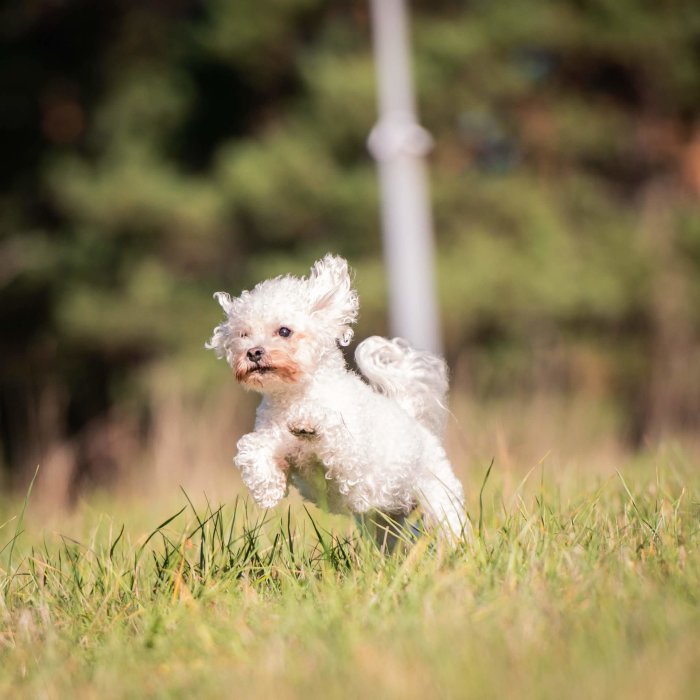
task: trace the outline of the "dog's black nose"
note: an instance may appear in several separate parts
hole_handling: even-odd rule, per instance
[[[262,358],[265,352],[264,348],[260,346],[251,348],[247,352],[247,356],[250,361],[257,362]]]

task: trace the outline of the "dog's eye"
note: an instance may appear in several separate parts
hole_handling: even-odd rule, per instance
[[[277,332],[279,336],[286,338],[291,336],[292,335],[292,331],[288,328],[283,326],[279,328]]]

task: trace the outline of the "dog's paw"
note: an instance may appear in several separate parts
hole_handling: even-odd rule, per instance
[[[315,439],[327,435],[332,415],[323,407],[302,404],[294,407],[287,416],[287,428],[290,433],[297,438],[307,440]]]
[[[307,439],[309,440],[318,437],[318,432],[313,422],[306,420],[295,420],[289,422],[287,425],[289,432],[296,437],[302,439]]]

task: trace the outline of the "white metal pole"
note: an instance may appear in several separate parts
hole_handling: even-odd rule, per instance
[[[419,348],[441,352],[441,338],[434,278],[434,248],[432,224],[424,157],[432,145],[432,138],[417,122],[409,54],[407,18],[404,0],[370,0],[380,116],[368,139],[369,150],[378,163],[382,204],[383,239],[389,283],[390,325],[392,334],[402,336]]]

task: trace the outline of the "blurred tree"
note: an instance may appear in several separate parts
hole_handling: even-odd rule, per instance
[[[194,382],[207,382],[207,357],[199,350],[218,314],[210,293],[218,288],[238,289],[267,274],[305,269],[313,257],[329,248],[349,256],[362,272],[363,320],[375,332],[381,330],[384,292],[380,267],[376,179],[364,142],[376,113],[366,2],[187,0],[30,1],[6,3],[0,11],[0,136],[2,146],[0,210],[0,438],[5,466],[17,470],[38,459],[52,442],[70,437],[78,445],[104,443],[94,437],[116,407],[143,389],[141,369],[155,364],[176,366]],[[665,384],[669,364],[699,365],[700,231],[700,5],[693,0],[658,3],[643,0],[477,1],[415,1],[413,21],[420,111],[436,142],[432,165],[441,294],[452,362],[469,349],[471,388],[481,396],[534,388],[585,389],[592,371],[578,360],[590,348],[635,442],[658,430],[698,424],[700,377]],[[78,449],[77,480],[102,472],[94,450]]]

